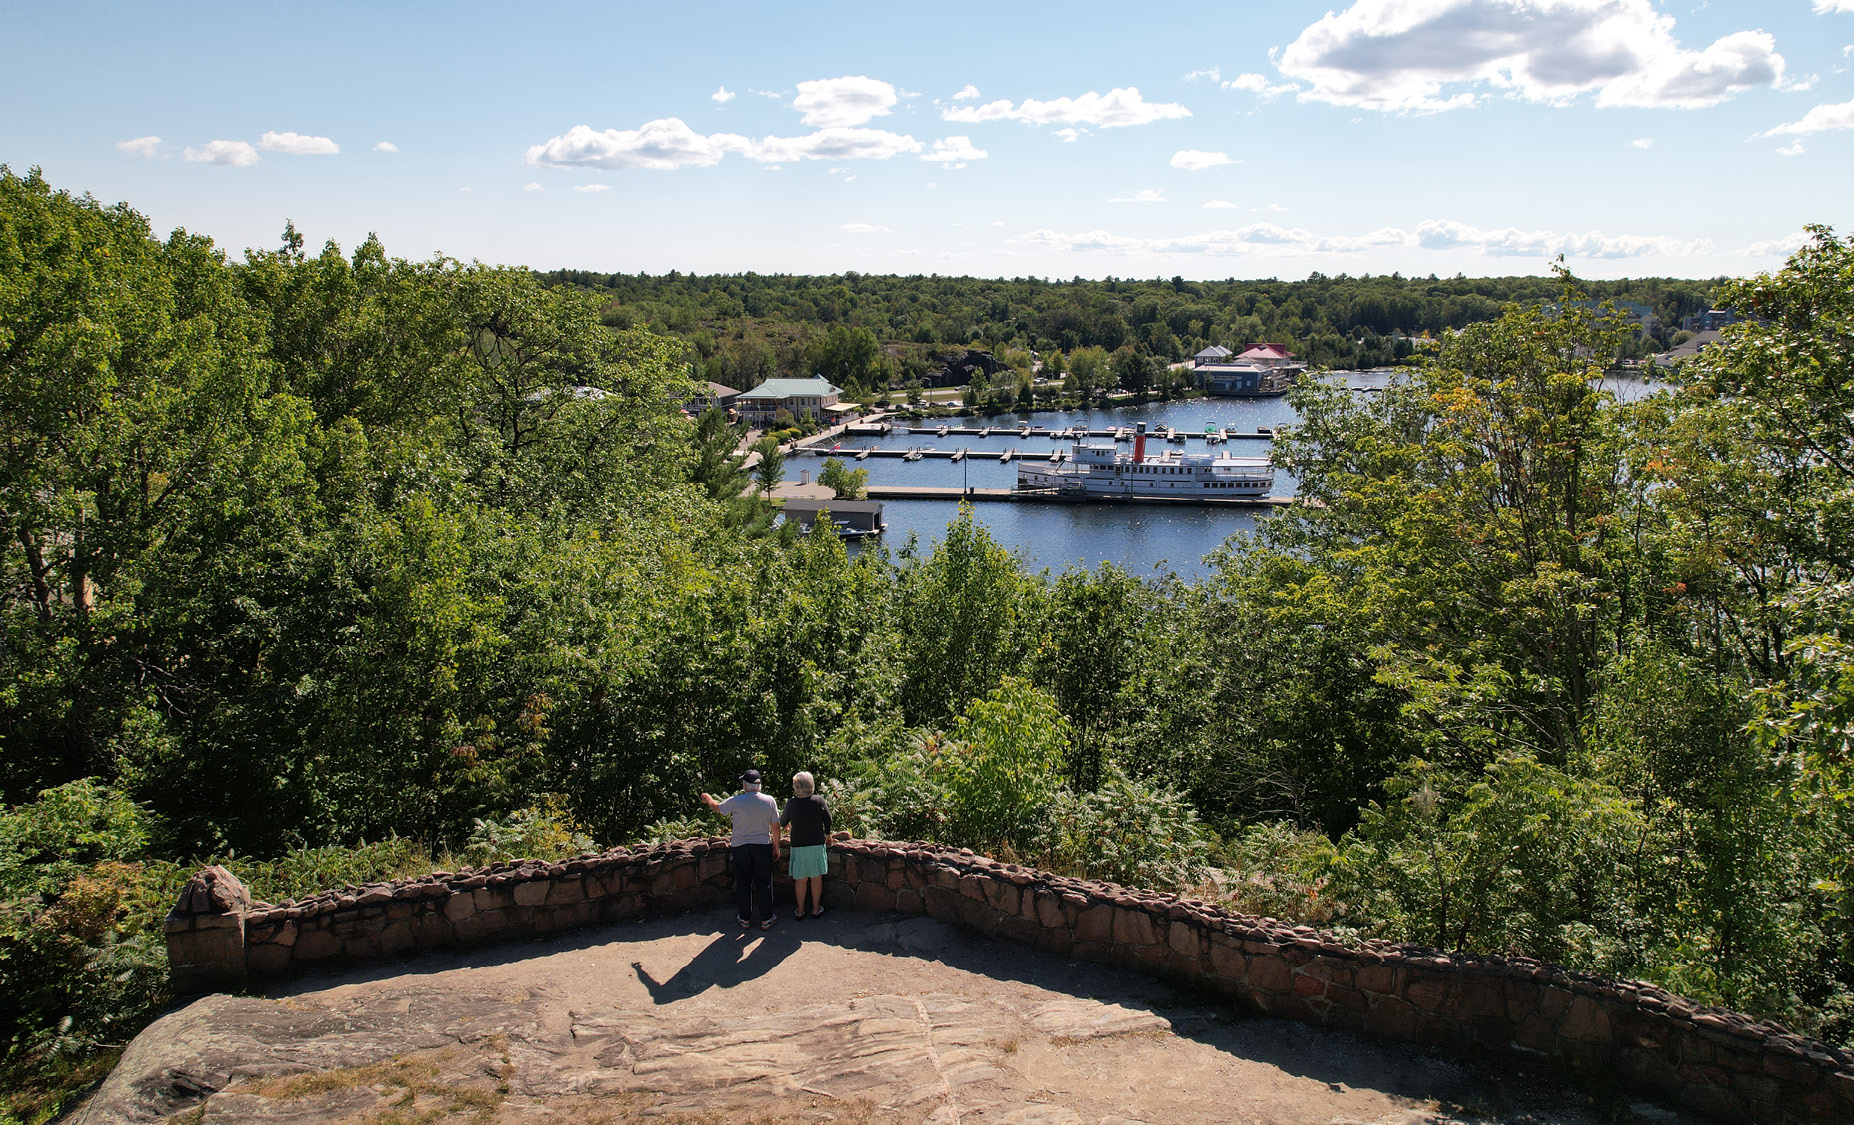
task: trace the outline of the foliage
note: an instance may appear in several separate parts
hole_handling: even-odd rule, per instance
[[[1067,749],[1068,724],[1049,696],[1026,681],[1009,676],[984,698],[971,700],[947,733],[921,729],[908,734],[905,747],[863,764],[864,777],[848,788],[865,802],[845,801],[853,814],[885,837],[936,841],[950,846],[1022,852],[1032,849],[1062,782],[1062,768]]]
[[[1221,878],[1211,895],[1239,912],[1335,928],[1333,902],[1327,894],[1327,885],[1336,850],[1324,833],[1297,827],[1289,821],[1275,820],[1249,824],[1236,834],[1217,841],[1211,857],[1219,865]]]
[[[832,489],[836,499],[861,500],[867,497],[868,470],[863,468],[850,469],[841,459],[828,458],[820,470],[817,482]]]
[[[1526,756],[1510,755],[1488,764],[1478,777],[1452,774],[1429,763],[1415,760],[1385,785],[1391,800],[1367,808],[1334,863],[1331,894],[1387,934],[1445,949],[1529,954],[1557,962],[1612,967],[1616,958],[1606,940],[1625,904],[1627,863],[1642,829],[1640,812],[1620,793],[1600,782],[1573,777]]]
[[[173,866],[146,863],[147,816],[135,803],[91,778],[42,791],[36,800],[0,811],[0,1028],[4,1029],[0,1077],[29,1101],[56,1100],[57,1081],[46,1092],[45,1076],[85,1072],[81,1061],[101,1048],[122,1043],[167,996],[167,963],[159,922],[180,883]]]
[[[745,390],[772,376],[822,374],[844,388],[900,388],[972,347],[1074,357],[1086,353],[1103,358],[1068,367],[1081,387],[1104,390],[1104,357],[1124,347],[1145,357],[1179,360],[1213,343],[1239,347],[1264,341],[1289,342],[1311,364],[1370,369],[1399,362],[1448,331],[1496,318],[1508,303],[1544,304],[1559,296],[1550,279],[1312,275],[1303,280],[1082,279],[1060,280],[849,274],[815,277],[780,275],[631,275],[557,269],[542,276],[550,284],[578,288],[603,300],[608,324],[647,324],[676,337],[704,378]],[[1667,347],[1682,317],[1712,308],[1714,282],[1648,278],[1589,283],[1593,298],[1644,304],[1654,318],[1646,349]]]
[[[780,482],[783,474],[784,454],[778,436],[769,434],[754,442],[753,449],[759,458],[752,471],[759,490],[762,494],[770,494]]]
[[[518,859],[558,860],[594,850],[594,843],[557,796],[550,796],[543,804],[516,810],[500,818],[478,818],[461,852],[467,861],[478,866]]]
[[[267,860],[232,855],[209,860],[227,868],[245,884],[253,899],[275,903],[306,898],[335,887],[355,886],[423,875],[444,867],[448,858],[412,840],[392,836],[384,840],[347,846],[296,847]]]
[[[1180,793],[1151,787],[1131,779],[1116,766],[1109,766],[1100,787],[1091,792],[1064,791],[1055,798],[1032,847],[1041,865],[1065,874],[1160,890],[1181,891],[1196,885],[1204,878],[1211,839],[1193,809]]]

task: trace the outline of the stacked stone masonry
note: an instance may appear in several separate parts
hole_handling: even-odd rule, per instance
[[[1854,1122],[1854,1054],[1731,1011],[1705,1007],[1646,984],[1584,974],[1525,959],[1457,954],[1377,941],[1346,944],[1323,932],[1229,911],[1198,901],[1063,877],[929,844],[837,840],[832,842],[826,899],[868,911],[931,916],[956,926],[1056,955],[1141,970],[1214,995],[1246,1011],[1433,1047],[1549,1058],[1590,1078],[1654,1092],[1718,1120],[1784,1124]],[[524,861],[329,892],[280,906],[252,902],[229,871],[206,868],[188,884],[166,925],[174,984],[183,992],[243,983],[301,969],[531,938],[584,926],[714,907],[733,900],[726,840],[708,839],[608,851],[555,863]]]

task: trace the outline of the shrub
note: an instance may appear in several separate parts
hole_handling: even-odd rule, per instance
[[[463,849],[463,856],[469,863],[481,865],[523,858],[552,861],[593,850],[595,843],[559,797],[549,797],[540,805],[518,810],[499,820],[494,818],[474,820],[474,828]]]
[[[1333,903],[1324,890],[1336,852],[1332,842],[1319,832],[1300,828],[1286,820],[1249,825],[1238,835],[1219,841],[1211,855],[1219,869],[1210,874],[1216,885],[1210,897],[1239,912],[1275,918],[1296,923],[1324,925],[1333,920]]]
[[[0,1103],[5,1115],[36,1118],[55,1111],[66,1094],[90,1075],[87,1063],[99,1050],[125,1041],[167,998],[167,962],[159,924],[181,881],[177,867],[143,861],[150,826],[144,811],[126,796],[89,778],[42,791],[33,802],[0,811],[0,1087],[10,1091]]]
[[[685,839],[729,834],[729,823],[723,815],[704,812],[696,815],[661,819],[643,828],[634,841],[640,843],[662,843]]]
[[[244,882],[254,900],[277,902],[304,898],[331,888],[371,883],[424,874],[443,866],[443,859],[421,843],[391,836],[385,840],[353,846],[301,847],[272,859],[260,860],[234,856],[218,857],[205,861],[226,867]]]
[[[1476,776],[1453,774],[1429,763],[1413,762],[1385,784],[1392,800],[1363,809],[1359,824],[1345,839],[1334,863],[1332,890],[1357,918],[1388,935],[1448,949],[1525,954],[1562,963],[1601,966],[1608,951],[1595,947],[1599,933],[1617,933],[1628,863],[1644,826],[1638,809],[1613,787],[1598,781],[1574,777],[1525,755],[1503,755]]]
[[[1118,765],[1109,764],[1103,784],[1091,794],[1062,793],[1056,797],[1033,845],[1040,865],[1062,873],[1161,890],[1179,891],[1196,885],[1205,877],[1211,837],[1183,795],[1167,789],[1156,789],[1128,778]]]

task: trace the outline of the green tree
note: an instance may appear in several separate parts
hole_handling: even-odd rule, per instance
[[[698,417],[693,436],[694,448],[694,463],[690,472],[690,482],[701,487],[711,500],[726,501],[736,498],[745,490],[749,477],[744,465],[746,458],[738,449],[742,433],[741,427],[730,424],[724,412],[716,406],[708,406]]]
[[[819,483],[832,489],[836,498],[844,500],[861,500],[867,497],[868,470],[861,468],[851,469],[840,459],[828,458],[818,474]]]
[[[898,601],[906,669],[900,695],[906,721],[913,724],[939,723],[959,711],[968,701],[988,692],[1024,658],[1026,624],[1037,616],[1040,590],[1020,569],[1016,558],[975,521],[971,506],[963,502],[942,539],[927,558],[906,559],[899,578]]]
[[[783,475],[784,455],[779,438],[767,434],[754,443],[753,451],[758,454],[758,461],[751,471],[762,495],[769,495],[779,484]]]

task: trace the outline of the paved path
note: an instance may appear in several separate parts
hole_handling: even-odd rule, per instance
[[[297,980],[262,997],[210,996],[163,1018],[134,1042],[110,1080],[76,1120],[89,1125],[133,1121],[336,1123],[378,1121],[693,1125],[698,1122],[899,1122],[911,1125],[1067,1125],[1507,1122],[1594,1125],[1581,1100],[1511,1072],[1493,1075],[1407,1049],[1273,1020],[1249,1019],[1144,978],[967,937],[931,920],[844,914],[742,934],[725,911],[595,929],[541,942]],[[1681,1120],[1645,1105],[1652,1121]]]

